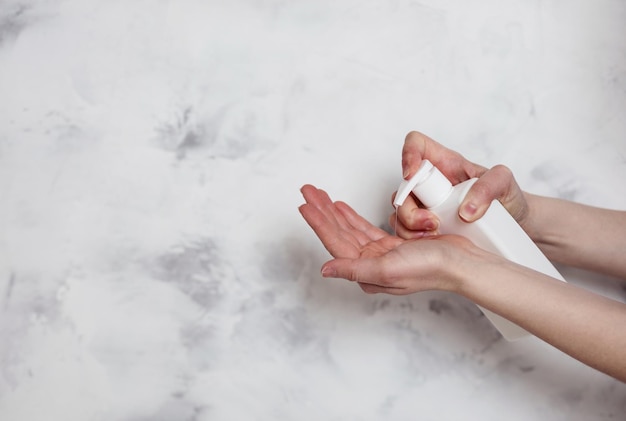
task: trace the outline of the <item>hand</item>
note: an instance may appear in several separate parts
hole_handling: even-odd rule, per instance
[[[455,185],[471,178],[480,178],[472,187],[459,207],[459,217],[468,222],[472,222],[482,217],[493,200],[499,200],[523,228],[529,222],[529,207],[524,194],[515,180],[511,172],[507,167],[499,165],[489,169],[471,162],[458,153],[446,148],[422,133],[416,132],[410,132],[406,137],[402,152],[402,159],[403,177],[407,179],[413,176],[421,164],[422,159],[428,159]],[[397,209],[397,219],[395,213],[390,216],[390,224],[395,229],[398,236],[407,239],[418,238],[436,233],[439,225],[437,218],[434,214],[427,210],[422,208],[412,194],[402,206]]]
[[[359,215],[349,206],[342,202],[332,202],[326,192],[310,185],[304,185],[301,190],[306,202],[299,209],[302,215],[318,236],[326,248],[335,259],[323,264],[322,275],[326,277],[337,277],[357,282],[366,293],[377,293],[382,292],[397,295],[402,295],[430,289],[453,290],[456,273],[463,265],[455,264],[454,259],[463,255],[462,250],[478,249],[468,240],[458,236],[441,236],[420,240],[406,240],[391,235],[370,223]]]

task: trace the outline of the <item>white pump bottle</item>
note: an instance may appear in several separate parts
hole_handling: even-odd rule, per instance
[[[424,206],[437,215],[440,221],[439,233],[444,234],[456,234],[466,237],[479,247],[519,264],[528,267],[557,279],[566,281],[499,201],[494,200],[483,217],[472,223],[465,222],[458,216],[458,208],[472,185],[478,180],[474,178],[453,186],[447,178],[428,160],[423,160],[417,172],[411,179],[403,181],[399,187],[394,202],[395,207],[401,206],[412,191]],[[527,331],[506,319],[486,309],[480,308],[485,315],[507,340],[511,341],[529,335]]]

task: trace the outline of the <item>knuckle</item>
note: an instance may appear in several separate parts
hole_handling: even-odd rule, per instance
[[[512,170],[508,167],[507,166],[502,164],[499,164],[492,167],[492,171],[498,175],[498,177],[503,178],[508,178],[512,177]]]
[[[419,132],[414,130],[411,130],[405,137],[405,141],[413,140],[414,139],[421,136],[423,135]]]
[[[405,146],[410,145],[412,146],[417,144],[417,145],[426,143],[428,139],[427,136],[422,133],[418,131],[412,130],[405,137]]]
[[[483,180],[478,180],[472,187],[472,195],[481,199],[494,199],[494,188],[487,182]]]

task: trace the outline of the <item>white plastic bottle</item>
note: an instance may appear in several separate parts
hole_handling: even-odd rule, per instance
[[[458,215],[459,207],[470,188],[477,179],[471,179],[453,186],[447,178],[428,160],[423,160],[417,172],[411,179],[403,181],[399,187],[394,202],[395,207],[401,206],[412,191],[424,206],[437,215],[440,221],[439,233],[444,234],[456,234],[466,237],[479,247],[519,264],[528,267],[557,279],[566,281],[499,201],[494,200],[483,217],[472,223],[465,222]],[[529,335],[527,331],[506,319],[486,309],[480,308],[485,315],[508,341],[513,340]]]

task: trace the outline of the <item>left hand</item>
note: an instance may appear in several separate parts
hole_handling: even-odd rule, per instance
[[[402,295],[432,289],[453,290],[458,270],[463,265],[455,265],[455,258],[467,256],[464,251],[476,248],[469,240],[458,236],[435,236],[420,240],[407,240],[391,235],[370,223],[355,212],[350,206],[342,202],[332,202],[326,192],[310,185],[305,185],[301,190],[306,202],[299,209],[302,215],[318,236],[326,248],[335,259],[323,264],[322,275],[326,277],[337,277],[357,282],[366,293],[377,293],[382,292],[397,295]]]

